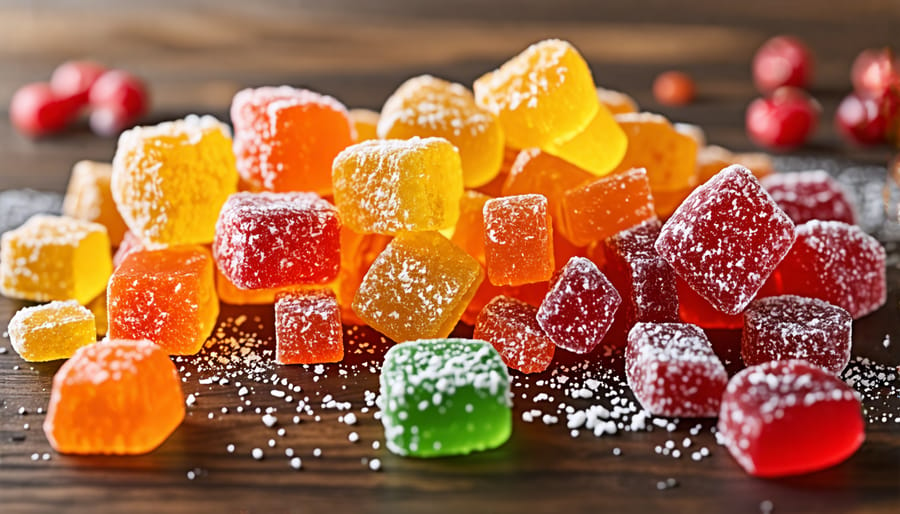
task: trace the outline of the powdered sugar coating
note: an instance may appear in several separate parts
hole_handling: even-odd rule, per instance
[[[506,365],[523,373],[535,373],[543,371],[549,366],[553,358],[555,345],[537,322],[537,308],[514,298],[503,296],[497,296],[486,305],[479,314],[476,320],[473,337],[490,342],[500,355]]]
[[[342,361],[344,354],[340,308],[334,293],[326,289],[282,292],[278,295],[275,304],[276,361],[280,364],[309,364]]]
[[[25,361],[47,361],[68,358],[79,348],[96,342],[97,332],[93,313],[74,300],[68,301],[55,301],[40,305],[23,308],[16,312],[10,321],[7,329],[12,347]]]
[[[552,235],[552,223],[548,211],[547,198],[539,193],[496,198],[487,201],[483,207],[486,267],[489,280],[493,285],[519,285],[549,280],[555,270]]]
[[[851,224],[855,223],[856,217],[852,204],[843,186],[823,170],[771,174],[760,179],[761,184],[795,224],[801,224],[814,219],[825,221],[839,221]]]
[[[790,219],[761,187],[758,181],[748,169],[737,164],[726,168],[695,190],[678,208],[663,226],[655,245],[657,251],[690,286],[716,308],[728,314],[737,314],[746,307],[790,248],[794,238],[794,226]]]

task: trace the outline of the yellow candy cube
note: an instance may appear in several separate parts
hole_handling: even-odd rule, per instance
[[[625,155],[628,144],[628,138],[605,106],[601,104],[598,109],[596,114],[585,129],[567,141],[547,144],[544,148],[547,152],[571,163],[598,176],[604,176],[613,171]]]
[[[86,308],[74,301],[69,301],[56,301],[37,306],[23,308],[14,315],[9,324],[8,331],[13,348],[24,360],[32,362],[42,362],[70,358],[77,349],[98,341],[94,315]]]
[[[368,109],[363,109],[351,109],[348,113],[355,134],[354,143],[357,143],[378,138],[377,131],[377,127],[380,117],[379,113]]]
[[[65,300],[73,299],[82,304],[87,304],[104,290],[112,269],[109,238],[105,226],[96,223],[67,217],[44,215],[35,215],[19,228],[4,233],[0,245],[0,292],[9,297],[38,301]]]
[[[110,186],[112,171],[112,164],[84,160],[76,163],[73,167],[63,205],[63,215],[103,224],[107,229],[111,244],[117,247],[121,242],[125,233],[128,229],[114,202]]]

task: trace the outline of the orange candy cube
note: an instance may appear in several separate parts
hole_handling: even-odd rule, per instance
[[[377,131],[377,127],[380,117],[379,113],[368,109],[351,109],[348,113],[353,129],[355,136],[353,139],[353,144],[359,143],[367,140],[378,139]]]
[[[279,293],[275,305],[276,362],[280,364],[307,364],[340,362],[344,357],[343,338],[340,308],[334,293],[326,289],[312,289]]]
[[[493,198],[489,196],[470,189],[464,192],[460,205],[460,216],[450,240],[477,260],[480,264],[485,265],[484,230],[483,212],[485,203]]]
[[[484,210],[485,249],[488,278],[492,284],[501,286],[506,285],[513,286],[549,280],[554,272],[553,231],[546,197],[538,194],[529,194],[492,199],[485,203]]]
[[[655,193],[659,191],[678,191],[696,185],[696,167],[697,143],[693,138],[677,131],[665,117],[656,114],[646,113],[619,114],[615,118],[628,136],[628,146],[624,157],[617,167],[617,171],[624,171],[635,168],[646,168],[651,190]]]

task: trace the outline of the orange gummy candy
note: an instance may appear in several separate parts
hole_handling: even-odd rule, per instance
[[[484,210],[485,249],[488,279],[495,285],[509,285],[513,286],[549,280],[554,270],[553,231],[546,198],[539,194],[529,194],[496,198],[485,203]]]
[[[638,106],[635,100],[629,95],[619,91],[597,87],[597,94],[600,102],[614,115],[638,112]]]
[[[691,137],[676,131],[666,118],[657,114],[645,113],[620,114],[615,117],[628,137],[628,146],[624,157],[617,167],[618,172],[636,168],[646,169],[652,191],[678,191],[696,184],[696,168],[697,142]]]
[[[368,109],[351,109],[348,114],[355,134],[352,144],[374,139],[378,139],[377,131],[377,127],[380,117],[379,113]]]

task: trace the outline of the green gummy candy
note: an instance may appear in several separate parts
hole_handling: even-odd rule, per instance
[[[431,457],[465,454],[498,447],[508,440],[512,425],[509,374],[499,355],[492,345],[484,341],[457,339],[434,339],[407,342],[395,345],[386,354],[380,380],[381,408],[387,448],[394,453],[402,456]]]

